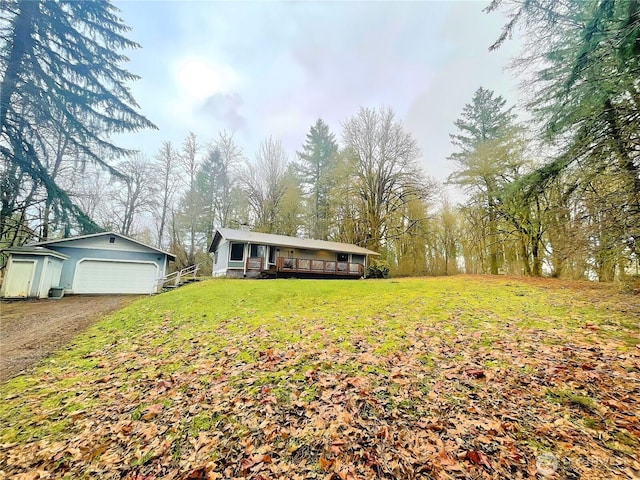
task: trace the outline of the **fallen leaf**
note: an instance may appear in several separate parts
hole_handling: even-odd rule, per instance
[[[466,452],[465,458],[475,465],[481,465],[491,467],[485,454],[479,451],[474,450]]]
[[[147,408],[141,418],[144,420],[150,420],[159,414],[163,409],[163,405],[161,404],[153,404]]]

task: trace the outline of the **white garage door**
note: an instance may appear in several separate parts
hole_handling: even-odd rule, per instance
[[[154,293],[158,274],[156,265],[148,263],[92,260],[84,260],[77,264],[73,288],[73,292],[77,294],[143,294]]]

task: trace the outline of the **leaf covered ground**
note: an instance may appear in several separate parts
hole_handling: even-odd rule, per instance
[[[578,282],[459,276],[446,278],[371,281],[257,280],[213,280],[145,299],[107,317],[33,371],[0,386],[0,479],[72,478],[157,479],[423,479],[546,478],[587,479],[638,478],[640,474],[640,297],[618,292],[615,287]]]

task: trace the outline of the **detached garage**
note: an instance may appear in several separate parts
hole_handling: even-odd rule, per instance
[[[11,287],[9,293],[3,286],[3,296],[8,297],[24,296],[25,276],[32,275],[30,285],[37,283],[42,286],[35,295],[32,287],[27,296],[42,296],[44,290],[56,286],[63,287],[65,294],[150,294],[158,291],[158,286],[166,275],[168,270],[168,262],[176,260],[174,255],[113,232],[95,234],[36,243],[24,247],[18,251],[12,249],[8,266],[16,264],[19,268],[7,269],[4,285]],[[32,270],[24,262],[30,261],[34,250],[39,250],[55,253],[62,264],[58,278],[45,279],[38,276],[40,271],[36,264]],[[20,285],[15,288],[11,285]]]
[[[42,247],[22,247],[5,250],[9,255],[3,284],[0,290],[0,296],[6,298],[26,298],[30,297],[47,298],[50,288],[58,285],[62,272],[63,262],[69,257],[58,252]]]

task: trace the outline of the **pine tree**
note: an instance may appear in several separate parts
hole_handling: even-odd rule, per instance
[[[494,96],[494,92],[481,87],[475,93],[471,103],[465,105],[460,119],[453,122],[460,133],[450,135],[453,144],[458,150],[448,158],[456,163],[457,169],[449,178],[449,182],[462,186],[475,196],[474,201],[483,206],[487,216],[487,222],[489,250],[489,269],[491,274],[499,274],[498,223],[498,195],[510,172],[516,170],[518,157],[510,155],[516,130],[515,117],[511,109],[506,109],[506,101],[500,96]]]
[[[75,219],[83,230],[99,228],[71,200],[65,191],[58,186],[47,170],[43,158],[43,127],[62,128],[69,149],[77,151],[80,158],[87,159],[116,175],[123,176],[107,162],[109,158],[130,154],[128,150],[116,146],[108,138],[108,134],[156,127],[137,111],[137,105],[125,83],[138,78],[120,66],[128,59],[119,51],[140,46],[123,36],[129,29],[117,15],[118,11],[109,1],[31,1],[5,0],[0,11],[0,150],[1,159],[0,187],[2,191],[0,215],[0,235],[5,235],[23,194],[22,189],[29,184],[36,188],[44,188],[52,206],[68,225]]]
[[[322,119],[318,119],[307,134],[305,143],[301,152],[297,152],[299,161],[296,165],[296,172],[299,177],[308,206],[307,210],[309,214],[308,221],[308,234],[313,238],[326,240],[328,236],[329,218],[329,183],[327,174],[338,150],[338,146],[334,136],[330,131],[328,126]]]

